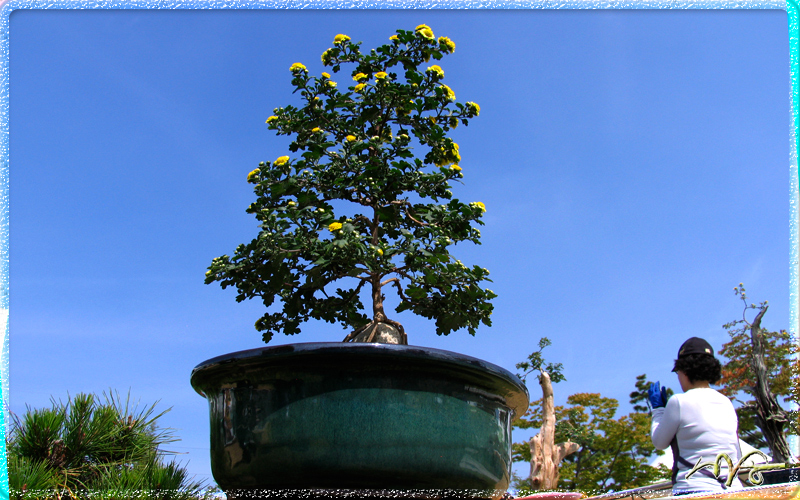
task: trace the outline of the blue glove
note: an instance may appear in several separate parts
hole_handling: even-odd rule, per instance
[[[653,409],[658,408],[665,407],[667,400],[667,395],[666,388],[660,386],[660,382],[656,382],[651,384],[648,392],[648,396],[650,404]]]

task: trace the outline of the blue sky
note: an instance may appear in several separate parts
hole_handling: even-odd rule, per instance
[[[235,303],[235,291],[202,284],[209,261],[256,236],[256,221],[244,211],[255,198],[244,178],[259,163],[288,153],[287,140],[268,131],[264,122],[275,107],[292,103],[289,65],[302,61],[314,75],[323,71],[319,56],[341,32],[371,48],[384,43],[396,31],[425,23],[457,43],[456,52],[439,62],[459,101],[479,102],[482,115],[453,134],[461,149],[464,184],[453,187],[455,197],[487,204],[482,245],[455,247],[455,258],[490,269],[496,298],[493,327],[437,337],[428,321],[396,313],[412,343],[476,356],[513,371],[544,335],[553,340],[545,358],[563,363],[567,380],[555,386],[557,404],[575,392],[598,392],[626,403],[637,374],[679,388],[671,368],[678,346],[689,336],[705,337],[718,349],[728,336],[720,326],[742,314],[732,287],[743,281],[752,299],[771,301],[763,326],[774,329],[789,327],[791,106],[786,12],[776,11],[15,11],[10,17],[10,409],[18,414],[71,394],[113,389],[171,410],[161,423],[175,428],[182,441],[173,446],[196,477],[210,480],[207,403],[188,385],[191,368],[210,357],[263,345],[252,324],[261,313],[259,303]],[[276,336],[272,343],[338,341],[347,333],[335,325],[307,323],[299,337]],[[347,67],[333,79],[351,84]]]

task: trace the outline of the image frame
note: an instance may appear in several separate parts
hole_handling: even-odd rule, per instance
[[[7,403],[9,396],[9,216],[9,175],[12,168],[9,159],[9,98],[10,88],[9,61],[10,15],[17,10],[73,9],[156,10],[179,10],[332,9],[523,9],[573,9],[577,10],[612,9],[628,10],[633,9],[663,10],[680,9],[703,10],[781,10],[787,13],[790,59],[792,121],[790,139],[791,143],[789,163],[791,172],[790,201],[791,212],[789,273],[790,305],[789,331],[795,344],[800,344],[798,276],[800,272],[800,255],[798,251],[798,212],[800,205],[798,190],[798,141],[800,137],[800,6],[796,0],[686,1],[623,0],[606,2],[594,0],[514,0],[490,2],[446,0],[440,1],[364,0],[360,1],[322,0],[307,2],[299,0],[238,0],[231,2],[216,0],[192,0],[187,2],[128,0],[103,1],[59,0],[52,2],[24,0],[0,0],[0,388],[0,403],[4,409],[0,415],[0,500],[10,498],[6,459],[6,427],[10,422]],[[794,455],[800,454],[800,444],[796,437],[789,443]]]

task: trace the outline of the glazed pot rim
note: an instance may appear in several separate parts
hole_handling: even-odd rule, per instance
[[[204,395],[195,385],[196,380],[206,374],[226,366],[239,365],[243,367],[261,364],[267,359],[272,360],[307,356],[317,354],[332,356],[354,357],[366,355],[376,358],[404,359],[413,364],[425,364],[450,365],[461,370],[488,374],[502,381],[520,395],[508,401],[517,416],[521,416],[529,404],[529,394],[526,386],[515,374],[495,364],[467,355],[446,350],[422,346],[373,343],[312,342],[268,346],[238,351],[214,357],[200,363],[192,370],[191,377],[192,385],[199,394]]]

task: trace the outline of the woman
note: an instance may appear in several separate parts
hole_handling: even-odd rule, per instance
[[[676,394],[668,399],[664,388],[657,382],[650,387],[649,394],[652,411],[651,439],[657,449],[672,448],[673,456],[672,482],[674,495],[704,492],[716,492],[743,487],[736,477],[729,486],[725,485],[728,478],[727,467],[721,469],[718,479],[709,468],[700,469],[687,478],[687,473],[699,462],[715,462],[719,453],[726,453],[735,465],[741,457],[738,436],[738,420],[732,404],[728,398],[711,388],[709,384],[716,384],[721,377],[721,364],[714,356],[712,347],[704,339],[693,337],[684,342],[680,349],[672,371],[677,373],[683,394]]]

